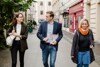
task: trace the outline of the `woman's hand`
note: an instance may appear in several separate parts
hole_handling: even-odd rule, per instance
[[[15,32],[15,30],[12,30],[11,34],[10,32],[9,35],[13,35]]]
[[[90,45],[91,50],[93,47],[93,45]]]
[[[74,56],[71,56],[71,58],[74,58]]]
[[[21,35],[16,34],[18,33],[13,33],[14,36],[17,37],[21,38]]]
[[[9,35],[14,35],[11,33],[9,33]]]
[[[17,33],[13,33],[13,35],[17,37],[19,35]]]

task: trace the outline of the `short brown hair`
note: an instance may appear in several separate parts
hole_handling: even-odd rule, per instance
[[[50,17],[54,18],[54,12],[52,11],[48,11],[45,13],[50,14]]]

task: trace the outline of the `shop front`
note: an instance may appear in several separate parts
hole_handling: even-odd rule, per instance
[[[80,20],[83,18],[83,8],[84,4],[83,6],[83,1],[80,1],[80,2],[74,5],[69,8],[69,26],[70,32],[73,32],[78,28]]]

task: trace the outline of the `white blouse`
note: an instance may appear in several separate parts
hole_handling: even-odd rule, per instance
[[[16,31],[17,35],[20,35],[21,31],[21,24],[17,24],[16,27]],[[20,37],[16,37],[15,41],[16,40],[20,40]]]

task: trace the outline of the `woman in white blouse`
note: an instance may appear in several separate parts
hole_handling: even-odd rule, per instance
[[[13,18],[13,22],[8,32],[9,35],[14,35],[15,37],[13,41],[13,43],[11,49],[11,53],[12,63],[12,67],[16,67],[17,61],[17,52],[19,51],[20,65],[20,67],[24,67],[24,58],[25,50],[28,49],[27,43],[26,38],[27,40],[28,30],[27,32],[27,27],[24,23],[24,18],[22,13],[18,13],[17,15],[16,13],[14,20]]]

